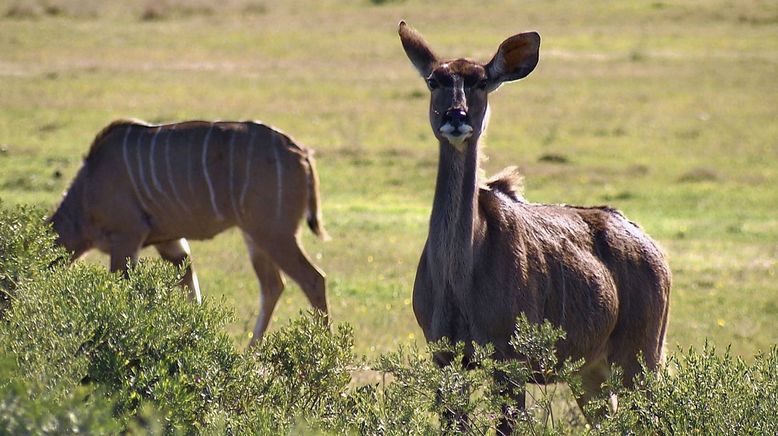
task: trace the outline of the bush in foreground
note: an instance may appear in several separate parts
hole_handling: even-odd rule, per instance
[[[428,351],[405,348],[382,356],[370,364],[353,352],[353,331],[346,325],[329,330],[319,315],[302,316],[266,337],[259,348],[240,354],[222,329],[231,315],[208,299],[200,307],[189,302],[176,284],[182,272],[159,262],[142,262],[124,277],[86,263],[64,266],[62,251],[52,247],[53,239],[39,210],[19,208],[0,211],[0,289],[4,297],[0,322],[0,433],[188,433],[269,434],[288,433],[431,434],[447,429],[482,435],[499,420],[507,380],[520,385],[534,375],[523,363],[493,361],[491,349],[476,347],[467,370],[456,364],[438,369],[429,358],[430,351],[448,353],[456,363],[464,359],[463,344],[433,344]],[[751,365],[708,347],[676,353],[664,371],[639,378],[635,390],[624,390],[614,381],[609,389],[619,393],[620,408],[588,430],[593,433],[778,433],[777,347],[755,357]],[[518,351],[533,358],[543,372],[576,387],[575,369],[580,362],[558,362],[553,348],[565,333],[547,324],[536,326],[520,318],[512,344]],[[555,389],[540,388],[529,401],[527,410],[516,414],[518,434],[581,433],[585,428],[580,416],[554,416]],[[381,382],[355,386],[351,374],[371,370]],[[446,418],[467,415],[467,424]],[[495,372],[506,376],[495,381]]]
[[[603,422],[600,429],[604,433],[631,431],[637,434],[778,434],[778,347],[773,346],[769,352],[758,354],[750,365],[739,358],[733,358],[728,351],[721,355],[717,355],[714,347],[706,344],[701,352],[694,349],[674,354],[659,374],[647,373],[637,382],[634,390],[619,389],[619,407],[616,414]]]

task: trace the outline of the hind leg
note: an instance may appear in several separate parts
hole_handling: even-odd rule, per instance
[[[328,312],[325,290],[325,274],[314,265],[313,265],[301,248],[297,239],[294,236],[280,240],[272,241],[269,246],[273,247],[273,251],[268,254],[277,265],[290,277],[297,282],[305,294],[311,305],[326,315]]]
[[[602,386],[611,375],[610,365],[604,357],[591,363],[587,363],[581,370],[579,374],[582,382],[583,394],[576,399],[581,411],[584,411],[584,407],[594,398],[603,394]],[[608,408],[612,414],[615,412],[618,405],[618,400],[615,394],[610,394],[608,400]],[[595,421],[603,418],[607,410],[598,410],[594,418]],[[587,416],[587,420],[591,421],[590,417]]]
[[[252,264],[260,285],[260,310],[249,346],[252,347],[260,341],[269,324],[271,316],[278,301],[284,289],[285,284],[278,267],[260,247],[256,245],[248,235],[244,234],[244,238],[251,257]]]
[[[201,302],[201,293],[198,279],[191,263],[190,248],[186,239],[182,238],[181,239],[158,244],[155,247],[163,259],[170,262],[179,267],[189,260],[189,263],[180,283],[189,289],[189,299],[196,300],[199,305]]]

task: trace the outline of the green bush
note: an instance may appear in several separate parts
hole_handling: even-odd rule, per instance
[[[20,428],[15,422],[27,422],[25,429],[39,425],[38,432],[44,432],[45,420],[55,416],[70,416],[76,405],[85,410],[97,403],[111,414],[113,425],[128,429],[150,421],[169,432],[246,431],[284,432],[304,419],[323,427],[335,414],[332,408],[347,391],[354,359],[352,334],[346,326],[330,333],[322,317],[308,316],[270,335],[254,353],[240,354],[222,328],[231,316],[222,306],[207,300],[200,306],[190,303],[178,284],[182,271],[162,262],[141,262],[125,275],[110,273],[100,266],[81,262],[70,265],[58,261],[66,254],[52,245],[54,239],[40,211],[19,207],[2,211],[0,277],[9,302],[0,325],[0,360],[14,363],[0,377],[0,398],[6,398],[0,421],[10,433]],[[52,410],[51,415],[34,415],[34,404],[41,404],[40,410]]]
[[[13,209],[6,209],[0,200],[0,319],[2,319],[15,294],[16,288],[22,283],[32,279],[54,262],[66,258],[64,250],[53,248],[54,234],[45,231],[45,216],[41,210],[25,206],[20,206]]]
[[[22,371],[48,392],[61,391],[62,396],[72,394],[74,386],[87,385],[99,387],[114,405],[114,415],[123,422],[136,415],[143,401],[150,401],[163,412],[167,428],[204,428],[208,425],[207,416],[215,406],[229,372],[240,358],[231,341],[220,329],[228,319],[225,311],[207,302],[201,307],[190,304],[177,285],[177,276],[170,266],[154,263],[143,263],[130,271],[127,280],[98,266],[80,263],[70,267],[55,267],[39,276],[37,280],[24,282],[17,288],[15,299],[2,327],[4,350],[15,358]]]
[[[0,392],[0,434],[71,433],[99,434],[116,433],[122,428],[112,413],[112,404],[96,393],[92,388],[84,386],[78,387],[63,395],[50,392],[31,380],[25,378],[16,364],[6,357],[0,363],[0,380],[3,380]]]
[[[223,329],[231,314],[207,298],[202,305],[191,304],[177,284],[183,271],[161,262],[142,262],[124,275],[109,273],[102,267],[85,263],[64,264],[65,252],[52,246],[53,238],[40,211],[19,207],[0,211],[0,288],[5,298],[0,326],[0,434],[104,433],[205,433],[250,434],[315,433],[354,434],[433,434],[442,431],[484,434],[501,419],[502,405],[511,401],[507,394],[539,374],[567,383],[577,392],[578,380],[574,373],[582,362],[558,361],[554,346],[565,334],[548,323],[533,325],[521,316],[510,345],[533,362],[533,370],[522,361],[494,361],[492,348],[461,344],[437,343],[422,351],[404,347],[368,363],[353,351],[353,331],[346,325],[330,329],[320,313],[299,317],[266,337],[258,348],[240,354]],[[593,433],[666,434],[701,432],[707,434],[778,434],[777,346],[755,358],[751,365],[707,346],[701,351],[678,352],[661,372],[640,377],[633,391],[618,387],[618,370],[606,390],[619,393],[619,409],[588,429]],[[532,391],[525,410],[510,409],[518,434],[581,433],[585,428],[580,416],[555,416],[552,409],[560,402],[555,388],[541,386]],[[430,358],[431,353],[445,353],[456,363],[439,369]],[[351,378],[355,372],[371,372],[379,382],[357,385]],[[602,411],[603,399],[591,406]]]
[[[606,434],[633,432],[637,434],[778,434],[778,347],[773,346],[769,352],[758,354],[750,365],[739,358],[733,358],[728,350],[722,355],[717,355],[714,347],[706,344],[701,352],[693,349],[673,355],[660,373],[646,373],[632,390],[615,387],[619,394],[619,406],[615,415],[602,423],[599,430]]]

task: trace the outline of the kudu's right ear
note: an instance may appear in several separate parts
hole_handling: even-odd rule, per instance
[[[422,77],[427,78],[438,63],[438,59],[424,40],[420,33],[405,23],[405,21],[400,21],[398,31],[404,49],[409,59],[422,76]]]

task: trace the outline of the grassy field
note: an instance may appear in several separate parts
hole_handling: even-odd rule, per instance
[[[778,84],[778,4],[766,1],[504,2],[452,2],[445,7],[430,1],[194,1],[0,0],[0,198],[7,204],[34,203],[52,211],[76,171],[96,132],[116,117],[133,117],[155,122],[195,119],[259,119],[285,130],[318,153],[326,225],[334,240],[323,244],[305,232],[306,249],[327,273],[332,319],[355,326],[357,351],[370,355],[422,339],[410,306],[414,270],[425,238],[437,162],[437,145],[428,125],[426,88],[406,59],[395,32],[401,17],[419,29],[442,56],[467,56],[487,61],[503,38],[523,30],[536,29],[543,37],[540,65],[531,76],[494,94],[485,168],[487,175],[514,163],[526,174],[526,197],[533,202],[612,205],[643,226],[667,250],[674,275],[668,346],[701,346],[705,339],[747,357],[778,342]],[[239,234],[232,230],[212,240],[192,243],[195,261],[206,298],[223,299],[237,314],[229,332],[244,346],[258,310],[258,288]],[[308,306],[300,290],[290,282],[273,319],[276,326]],[[104,256],[94,253],[88,259],[105,263]]]

